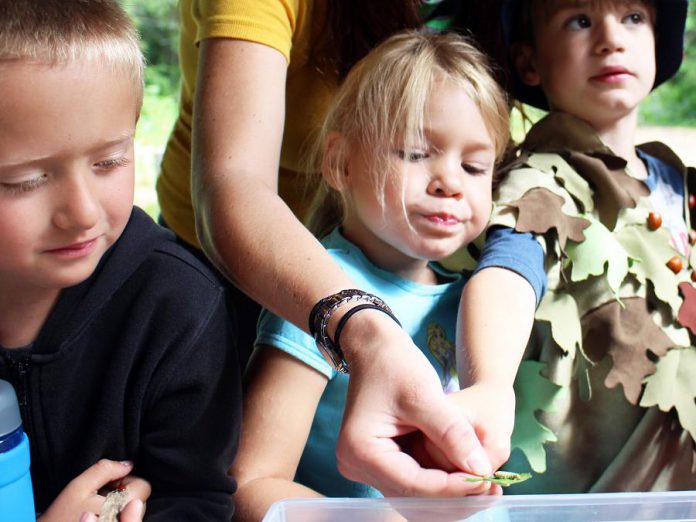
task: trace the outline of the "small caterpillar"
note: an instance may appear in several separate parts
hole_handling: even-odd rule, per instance
[[[518,473],[506,471],[495,471],[491,476],[477,477],[468,477],[464,479],[469,482],[482,482],[486,481],[494,483],[504,487],[519,483],[531,478],[531,473]]]
[[[496,471],[493,475],[494,478],[505,479],[510,479],[517,480],[521,478],[521,474],[519,473],[512,472],[506,471]]]

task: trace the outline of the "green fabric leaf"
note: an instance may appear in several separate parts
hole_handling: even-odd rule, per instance
[[[543,445],[548,442],[555,442],[557,439],[554,433],[537,419],[536,412],[540,411],[551,412],[555,410],[555,402],[561,394],[565,392],[562,388],[541,375],[541,371],[547,366],[543,363],[526,359],[520,365],[514,386],[516,398],[515,424],[511,440],[511,447],[521,449],[534,472],[543,473],[546,469],[546,453]]]
[[[572,264],[572,271],[571,280],[576,281],[581,281],[586,279],[591,275],[599,276],[605,273],[605,266],[607,282],[612,291],[616,294],[621,284],[628,272],[630,259],[628,254],[621,244],[615,240],[610,231],[598,221],[590,219],[591,225],[584,230],[586,240],[579,244],[569,243],[567,247],[567,255]]]
[[[578,308],[575,299],[567,293],[559,293],[549,290],[544,296],[536,312],[536,318],[539,320],[544,320],[549,322],[551,326],[552,337],[558,346],[562,349],[564,353],[574,357],[577,348],[582,349],[582,334]]]
[[[657,363],[657,371],[645,379],[646,385],[640,405],[646,407],[657,405],[660,410],[667,412],[673,407],[676,409],[680,423],[691,435],[692,439],[696,440],[696,377],[696,347],[670,349]]]
[[[615,236],[629,256],[641,262],[631,264],[630,271],[635,274],[641,282],[651,281],[657,298],[671,306],[675,315],[683,302],[678,291],[679,281],[687,279],[687,274],[684,270],[680,276],[674,273],[666,265],[667,261],[678,253],[670,245],[670,234],[666,226],[654,231],[649,231],[645,226],[638,225],[634,226],[627,226],[616,232]]]
[[[516,220],[516,209],[508,206],[508,203],[519,199],[531,189],[545,188],[562,198],[564,202],[561,208],[564,213],[570,216],[575,216],[578,212],[578,208],[567,193],[553,177],[542,171],[531,168],[520,168],[510,172],[499,185],[494,192],[494,206],[491,217],[490,223],[502,225],[514,228]]]

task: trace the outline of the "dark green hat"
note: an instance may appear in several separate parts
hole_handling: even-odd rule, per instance
[[[655,29],[656,39],[656,76],[653,89],[669,79],[677,72],[682,62],[684,35],[688,5],[688,0],[653,0],[657,12]],[[501,15],[501,25],[504,43],[508,56],[510,80],[510,88],[512,96],[519,101],[548,111],[548,105],[542,89],[538,86],[530,86],[523,82],[509,59],[509,52],[512,36],[516,21],[519,16],[518,11],[522,0],[504,0]]]

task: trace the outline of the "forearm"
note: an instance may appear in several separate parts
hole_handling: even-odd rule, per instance
[[[201,42],[193,127],[192,174],[192,195],[198,235],[206,253],[231,281],[256,301],[306,330],[309,311],[318,300],[339,290],[351,287],[351,282],[316,239],[310,234],[278,195],[278,171],[285,116],[285,91],[287,63],[280,53],[267,46],[237,40],[212,39]]]
[[[225,184],[216,191],[203,189],[198,195],[197,209],[199,237],[207,253],[226,276],[257,302],[305,330],[310,310],[319,299],[343,289],[355,286],[320,244],[297,219],[289,208],[275,192],[273,187],[269,187],[255,179],[253,174],[235,173],[235,186],[228,189]],[[243,186],[244,190],[235,190],[236,186]]]
[[[234,520],[240,522],[257,522],[261,520],[274,502],[285,499],[294,498],[318,498],[323,497],[315,491],[298,483],[284,479],[267,477],[269,478],[260,478],[240,486],[235,495],[236,510]]]
[[[535,292],[526,279],[511,270],[495,267],[489,267],[476,273],[465,286],[460,303],[457,339],[457,362],[460,379],[460,384],[463,388],[482,381],[495,382],[501,386],[512,386],[518,366],[523,354],[532,328],[536,302]]]

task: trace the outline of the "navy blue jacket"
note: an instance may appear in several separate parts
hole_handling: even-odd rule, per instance
[[[0,349],[0,377],[10,381],[17,391],[25,429],[30,440],[32,463],[31,469],[37,512],[44,511],[71,479],[102,458],[135,461],[134,473],[150,481],[153,495],[148,499],[146,520],[189,521],[229,520],[232,515],[231,497],[236,483],[226,474],[237,448],[241,410],[241,381],[239,364],[224,284],[218,277],[178,244],[171,233],[155,224],[142,210],[135,208],[123,235],[105,255],[89,280],[63,291],[30,351]]]

